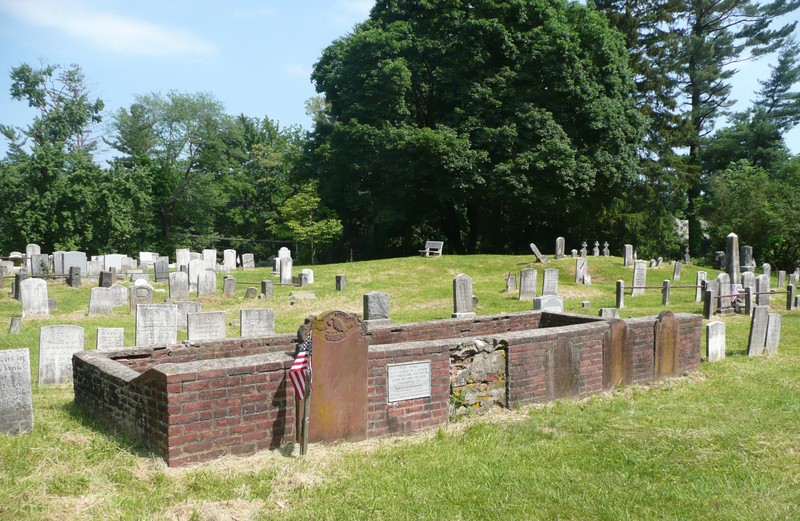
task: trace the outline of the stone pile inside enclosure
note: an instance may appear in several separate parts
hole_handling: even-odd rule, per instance
[[[314,374],[338,374],[330,364],[365,364],[367,382],[353,399],[331,400],[331,381],[315,378],[312,400],[312,439],[330,440],[313,414],[334,415],[346,414],[364,419],[349,427],[347,439],[361,439],[390,434],[403,434],[446,423],[451,416],[498,407],[513,407],[565,397],[581,398],[624,384],[643,383],[696,370],[700,365],[702,317],[665,311],[660,316],[613,320],[539,311],[416,323],[366,326],[354,315],[331,311],[314,319]],[[297,405],[287,377],[299,341],[295,335],[279,335],[256,338],[232,338],[166,346],[76,353],[73,358],[75,403],[85,414],[110,425],[162,455],[171,467],[212,459],[225,454],[245,454],[295,442]],[[313,404],[337,403],[333,410],[313,412]],[[366,340],[369,350],[348,351],[350,345],[362,345]],[[322,356],[329,350],[342,356]]]

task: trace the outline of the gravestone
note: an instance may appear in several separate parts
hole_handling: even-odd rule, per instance
[[[127,305],[129,304],[129,292],[127,287],[120,285],[114,285],[109,288],[112,296],[112,306],[117,307]]]
[[[258,296],[258,288],[250,286],[252,287],[246,287],[244,299],[256,299]]]
[[[246,269],[255,268],[254,254],[250,253],[246,253],[242,255],[242,267]]]
[[[706,354],[708,362],[713,362],[723,360],[726,355],[726,326],[724,322],[718,321],[711,321],[706,326]]]
[[[20,301],[22,305],[22,318],[37,316],[49,316],[49,311],[47,281],[40,279],[28,278],[20,282]]]
[[[307,438],[309,442],[327,442],[341,440],[358,441],[366,438],[368,401],[368,344],[365,325],[355,315],[337,311],[330,311],[315,317],[304,336],[311,335],[313,348],[312,367],[314,378],[309,414],[311,428]],[[297,419],[301,417],[303,402],[297,401]]]
[[[273,267],[272,274],[275,275],[279,275],[280,271],[280,257],[274,257],[273,262]]]
[[[587,245],[586,241],[583,241],[581,245],[581,248],[579,252],[580,257],[585,258],[587,257]]]
[[[52,272],[49,254],[33,254],[30,259],[31,269],[31,276],[37,276],[51,274]]]
[[[588,262],[586,258],[581,257],[581,258],[576,259],[575,268],[575,280],[576,284],[584,284],[584,278],[588,272],[588,268],[587,264]]]
[[[703,282],[707,281],[707,272],[703,271],[698,271],[696,275],[696,281],[695,286],[696,284],[695,302],[701,302],[703,297],[702,292]]]
[[[84,330],[81,326],[65,325],[57,325],[53,326],[45,326],[40,329],[38,376],[38,385],[54,385],[72,382],[73,377],[72,364],[72,354],[84,350]]]
[[[234,277],[230,276],[226,276],[223,280],[223,297],[227,298],[231,298],[235,297],[236,289],[236,281]]]
[[[645,293],[647,266],[646,262],[637,260],[634,265],[633,278],[631,292],[631,296],[643,295]]]
[[[281,247],[278,252],[278,258],[291,258],[291,251],[286,247]]]
[[[771,265],[768,263],[764,263],[762,266],[762,274],[766,275],[767,277],[771,277]]]
[[[606,240],[605,242],[604,240],[602,253],[604,257],[609,257],[610,255],[609,244]]]
[[[96,351],[102,351],[124,347],[124,328],[110,328],[98,327],[96,333]]]
[[[217,249],[203,249],[202,253],[205,270],[210,270],[215,271],[217,263],[216,261],[217,253]]]
[[[335,276],[335,287],[336,291],[345,291],[346,289],[346,275],[342,274],[340,274]]]
[[[689,248],[687,245],[686,247],[682,247],[682,252],[681,256],[683,263],[687,265],[691,263],[691,257],[689,252]]]
[[[629,244],[625,244],[623,252],[623,266],[626,267],[633,266],[633,246]]]
[[[280,257],[280,284],[292,284],[293,280],[292,273],[293,261],[291,257]]]
[[[189,261],[188,273],[189,293],[196,293],[197,291],[198,279],[201,273],[205,272],[205,265],[203,260],[199,259],[193,259]]]
[[[778,273],[778,277],[777,286],[778,288],[782,288],[786,287],[786,271],[784,270],[779,270]]]
[[[226,338],[226,316],[224,311],[213,311],[211,312],[189,313],[187,316],[187,338],[189,342],[194,341]]]
[[[69,252],[64,252],[62,258],[64,274],[69,273],[70,268],[75,267],[80,268],[82,274],[88,275],[87,257],[85,252],[75,251],[67,251]]]
[[[548,399],[573,398],[578,398],[580,390],[580,354],[578,350],[568,338],[559,337],[555,346],[548,351],[547,361],[548,367],[548,374],[552,376],[548,380]]]
[[[263,309],[242,309],[240,312],[240,336],[245,338],[269,336],[274,334],[275,330],[275,309],[261,308]]]
[[[314,273],[312,269],[311,269],[306,268],[301,270],[301,274],[305,274],[307,279],[307,284],[314,284]]]
[[[268,280],[261,280],[261,293],[265,299],[272,299],[274,295],[274,285],[272,281]]]
[[[655,361],[654,374],[655,378],[659,378],[675,376],[679,376],[679,339],[678,330],[679,326],[678,321],[671,311],[664,311],[659,314],[655,324],[654,323]]]
[[[100,271],[98,285],[100,287],[108,288],[112,286],[115,278],[114,274],[110,271]]]
[[[680,281],[681,274],[682,270],[682,263],[680,262],[676,262],[673,267],[673,281]]]
[[[391,323],[389,312],[389,295],[381,292],[374,291],[363,295],[363,312],[364,322],[368,324],[384,324]]]
[[[769,354],[776,354],[778,351],[780,342],[781,326],[781,315],[776,313],[770,313],[768,316],[768,321],[765,342],[765,352]]]
[[[598,315],[600,318],[611,319],[616,319],[620,318],[619,310],[616,308],[600,308]]]
[[[726,258],[725,251],[715,251],[714,266],[716,268],[722,270],[726,269]]]
[[[533,309],[550,312],[562,313],[564,309],[563,304],[563,299],[561,296],[553,295],[544,295],[533,298]]]
[[[172,300],[185,300],[189,299],[189,284],[188,273],[180,271],[178,272],[169,273],[169,298]]]
[[[655,268],[657,267],[657,263],[656,259],[650,259],[649,263],[649,267],[651,268]]]
[[[557,295],[558,291],[558,282],[559,270],[555,269],[545,269],[543,276],[543,284],[542,295]]]
[[[598,257],[600,254],[599,242],[597,241],[594,242],[593,251],[593,255],[594,257]]]
[[[67,279],[68,285],[72,288],[81,288],[82,283],[81,272],[80,267],[74,266],[69,267],[69,273]]]
[[[656,266],[657,268],[661,268],[663,264],[663,257],[658,257],[656,260]]]
[[[715,289],[717,298],[716,301],[716,306],[719,312],[725,313],[730,310],[732,306],[731,295],[731,291],[732,285],[728,273],[723,272],[717,276]]]
[[[753,252],[752,246],[748,245],[742,245],[739,250],[740,260],[740,265],[741,271],[754,271],[754,267]]]
[[[294,284],[300,287],[305,287],[309,285],[308,274],[306,273],[301,272],[296,279],[293,280]]]
[[[112,314],[114,301],[112,291],[110,288],[100,287],[94,287],[90,289],[90,293],[88,313],[90,315],[107,315]]]
[[[237,255],[236,250],[232,249],[225,249],[223,252],[223,265],[227,267],[230,271],[236,268],[236,259]]]
[[[190,260],[190,249],[176,249],[176,268],[179,272],[182,266],[188,267]]]
[[[203,257],[202,253],[192,252],[190,250],[189,255],[189,263],[193,260],[197,260],[204,261],[204,257]]]
[[[155,282],[164,282],[169,281],[169,265],[167,261],[159,260],[154,263],[154,270]]]
[[[726,237],[725,265],[725,270],[728,274],[732,284],[741,284],[740,267],[740,251],[738,241],[738,237],[735,233],[731,233]]]
[[[609,329],[604,333],[603,340],[603,389],[608,390],[623,385],[633,383],[634,374],[633,335],[625,322],[618,319],[618,310],[614,308],[605,308],[617,314],[609,322]]]
[[[557,237],[555,245],[555,259],[559,260],[563,259],[565,255],[565,241],[564,237]]]
[[[21,289],[23,281],[29,279],[29,273],[26,269],[22,269],[16,273],[14,277],[14,281],[12,291],[14,299],[20,300],[21,296]]]
[[[31,265],[32,256],[35,255],[41,254],[41,249],[39,245],[34,243],[26,244],[26,267],[28,272],[32,272],[32,263]]]
[[[204,270],[198,274],[197,293],[198,297],[208,297],[216,295],[216,272],[212,270]]]
[[[202,310],[201,303],[194,301],[178,301],[172,303],[176,306],[177,312],[177,326],[181,329],[187,329],[187,316],[191,313],[200,313]]]
[[[150,280],[149,273],[130,273],[130,280],[135,283],[139,281],[149,282]]]
[[[573,258],[577,258],[579,257],[578,250],[576,249],[572,249],[571,252],[571,257]]]
[[[531,268],[528,268],[521,270],[520,275],[519,296],[519,300],[532,300],[536,295],[538,273],[536,269]]]
[[[752,272],[743,272],[740,274],[741,280],[741,284],[743,288],[747,287],[752,288],[755,292],[756,284],[756,275]]]
[[[506,285],[505,292],[513,292],[517,290],[517,284],[516,275],[510,272],[505,275],[505,287]]]
[[[9,333],[11,335],[16,335],[20,333],[21,321],[21,316],[10,316]]]
[[[0,433],[14,435],[32,431],[34,426],[30,358],[29,348],[0,350]]]
[[[538,248],[534,243],[530,243],[530,247],[536,258],[538,262],[545,263],[551,260],[542,255]]]
[[[86,275],[91,277],[98,276],[102,271],[102,263],[99,261],[87,261],[86,266]]]
[[[139,347],[153,347],[177,344],[177,306],[173,304],[146,304],[137,306],[135,326],[135,345]]]
[[[110,271],[111,268],[115,268],[119,272],[123,271],[122,270],[123,259],[127,257],[122,254],[107,254],[103,256],[103,269],[106,271]]]
[[[770,306],[770,278],[766,275],[757,275],[755,282],[756,305]]]
[[[153,299],[152,294],[154,289],[148,285],[139,285],[131,288],[130,293],[130,313],[134,314],[138,305],[147,304],[153,304]]]
[[[472,288],[472,279],[468,276],[464,274],[460,274],[453,278],[453,295],[454,311],[450,318],[470,318],[476,316],[473,311]]]
[[[763,354],[765,349],[769,318],[769,306],[755,306],[752,314],[748,343],[748,356],[758,356]]]

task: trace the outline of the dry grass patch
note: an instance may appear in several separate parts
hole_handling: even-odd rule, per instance
[[[256,519],[258,514],[264,507],[264,503],[259,500],[249,501],[236,499],[218,502],[189,500],[173,506],[167,509],[160,515],[153,519],[177,521],[247,521]]]

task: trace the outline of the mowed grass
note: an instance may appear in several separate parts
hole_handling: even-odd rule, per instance
[[[800,519],[800,311],[784,312],[784,296],[773,296],[773,310],[783,313],[782,342],[778,356],[750,359],[745,354],[750,321],[742,316],[724,317],[728,330],[728,359],[714,364],[703,363],[699,373],[647,386],[631,386],[581,401],[560,401],[454,423],[409,437],[375,439],[356,444],[312,445],[306,458],[290,448],[243,457],[229,457],[184,469],[168,469],[161,459],[86,419],[72,405],[72,387],[34,388],[35,430],[28,435],[0,437],[0,519],[538,519]],[[227,310],[230,336],[238,336],[238,310],[244,307],[275,307],[278,332],[294,332],[306,316],[330,309],[361,312],[363,293],[382,290],[390,295],[390,312],[396,322],[449,318],[452,308],[452,277],[461,272],[471,275],[480,315],[531,309],[531,303],[519,301],[515,292],[504,292],[504,274],[527,267],[538,268],[540,289],[544,267],[560,268],[560,289],[569,311],[595,315],[600,307],[613,307],[615,279],[631,284],[632,271],[617,258],[589,258],[592,287],[574,285],[574,259],[533,265],[531,256],[447,256],[430,259],[416,257],[314,267],[317,300],[290,304],[289,293],[299,289],[276,286],[272,301],[243,300],[246,284],[239,284],[236,299],[204,299],[203,310]],[[21,307],[4,293],[0,299],[0,348],[29,347],[35,380],[39,330],[42,325],[79,324],[86,328],[86,348],[94,348],[96,327],[126,327],[126,345],[133,345],[133,317],[122,307],[112,317],[87,317],[89,284],[77,291],[52,282],[48,289],[59,308],[48,320],[24,320],[21,335],[9,336],[5,326]],[[644,297],[626,297],[622,316],[654,315],[664,310],[659,290],[649,290]],[[670,309],[675,312],[701,312],[692,289],[673,289]],[[648,271],[648,285],[657,286],[673,276],[671,266]],[[254,283],[270,277],[267,269],[233,273],[238,281]],[[698,267],[684,265],[681,284],[693,284]],[[334,290],[335,274],[347,275],[347,292]],[[706,268],[710,279],[719,272]]]

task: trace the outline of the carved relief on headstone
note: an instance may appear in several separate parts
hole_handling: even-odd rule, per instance
[[[134,315],[137,305],[144,304],[153,304],[153,288],[148,285],[139,285],[131,288],[130,293],[130,313]]]

